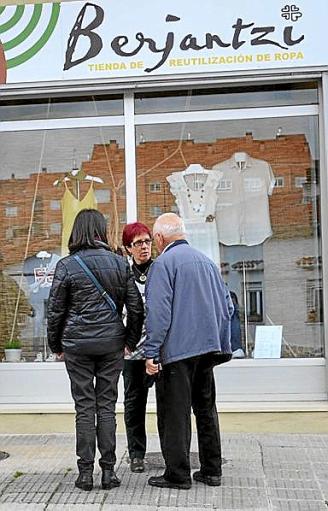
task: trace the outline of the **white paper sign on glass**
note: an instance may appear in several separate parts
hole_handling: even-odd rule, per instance
[[[254,358],[268,359],[281,357],[282,335],[282,325],[276,325],[274,326],[257,326],[256,328],[255,339]]]

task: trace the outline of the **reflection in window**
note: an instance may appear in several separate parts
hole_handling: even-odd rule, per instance
[[[6,206],[5,211],[5,215],[8,217],[16,217],[18,213],[18,207],[16,206]]]
[[[102,116],[123,115],[123,95],[98,95],[96,96],[83,96],[75,98],[67,97],[63,97],[14,100],[4,100],[0,102],[1,114],[1,119],[8,121],[32,119],[39,119],[62,118],[79,117]]]
[[[298,176],[296,177],[295,178],[295,187],[298,188],[303,188],[303,186],[307,181],[307,177],[305,176]]]
[[[33,235],[38,236],[43,235],[44,231],[44,217],[43,198],[39,196],[37,196],[35,201],[34,206],[32,229]]]
[[[159,182],[149,183],[149,192],[152,193],[160,192],[161,190],[161,183]]]
[[[36,312],[32,318],[25,313],[23,319],[15,317],[16,303],[14,299],[9,301],[0,291],[0,307],[7,300],[10,314],[6,318],[6,326],[0,325],[0,359],[2,358],[5,339],[4,332],[11,331],[14,321],[20,327],[15,330],[22,340],[24,357],[27,361],[40,360],[46,360],[49,354],[46,336],[46,305],[57,261],[67,253],[67,243],[75,217],[79,210],[89,207],[95,207],[110,218],[108,232],[113,249],[119,244],[123,226],[119,220],[126,222],[126,201],[118,195],[124,184],[125,171],[124,158],[124,127],[97,128],[55,129],[50,132],[36,131],[2,132],[0,136],[0,210],[3,216],[2,229],[0,223],[0,255],[3,259],[4,272],[15,280],[17,286],[10,281],[8,285],[11,289],[18,289],[25,302]]]
[[[294,82],[289,84],[283,84],[240,87],[224,87],[213,89],[185,90],[166,92],[159,92],[139,93],[135,95],[135,110],[137,114],[150,113],[207,110],[234,108],[271,106],[273,103],[277,106],[297,105],[306,104],[318,104],[318,86],[316,82],[298,83]],[[144,140],[144,136],[141,136],[140,141]]]
[[[14,238],[14,228],[12,227],[8,227],[5,231],[5,237],[7,241],[10,240]]]
[[[152,218],[156,218],[162,214],[163,212],[162,208],[158,206],[153,206],[149,208],[149,216]]]
[[[53,210],[60,210],[61,206],[60,201],[58,200],[51,200],[50,203],[50,209]]]
[[[61,233],[61,224],[59,223],[51,223],[50,226],[50,233],[56,235]]]
[[[247,312],[248,320],[253,323],[263,323],[263,297],[262,282],[255,282],[249,283],[249,281],[246,285],[247,307]]]
[[[283,326],[282,357],[322,357],[323,347],[322,307],[320,285],[306,291],[306,280],[321,279],[320,250],[320,195],[318,129],[318,117],[298,117],[217,121],[143,125],[136,127],[136,141],[143,134],[143,144],[137,144],[137,181],[138,219],[151,227],[157,216],[164,212],[175,211],[185,219],[188,242],[213,259],[220,268],[230,291],[234,291],[240,306],[241,337],[242,349],[251,357],[257,325]],[[156,194],[148,193],[152,183],[161,183],[161,190]],[[305,317],[312,321],[312,329],[305,325]],[[276,134],[280,126],[283,133]],[[313,254],[308,265],[309,254]]]
[[[95,191],[95,195],[98,203],[109,203],[111,198],[110,191],[109,189],[100,189]]]
[[[275,188],[283,188],[284,186],[284,177],[279,176],[275,178]]]
[[[307,280],[306,285],[307,307],[307,317],[306,321],[310,323],[322,322],[323,318],[323,298],[322,279],[314,279],[312,280]]]

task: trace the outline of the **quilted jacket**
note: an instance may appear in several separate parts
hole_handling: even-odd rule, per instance
[[[52,352],[58,353],[64,351],[92,355],[104,354],[122,350],[126,344],[133,351],[140,338],[144,315],[142,299],[135,283],[126,259],[111,252],[106,245],[102,244],[97,248],[89,248],[76,252],[94,274],[103,287],[107,290],[117,307],[117,312],[111,310],[108,304],[101,296],[98,290],[71,254],[60,260],[57,264],[48,303],[48,343]],[[122,321],[122,309],[125,304],[127,312],[127,321],[125,327]]]

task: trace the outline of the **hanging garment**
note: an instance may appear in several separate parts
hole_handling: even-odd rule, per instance
[[[28,285],[28,289],[29,293],[28,298],[34,310],[33,325],[33,338],[42,337],[46,331],[46,318],[47,302],[54,275],[56,264],[61,257],[53,252],[46,258],[41,258],[34,255],[25,259],[23,266],[23,274]]]
[[[218,236],[214,218],[216,201],[217,200],[216,191],[217,186],[222,174],[221,172],[210,171],[205,173],[186,174],[182,171],[173,173],[166,178],[170,185],[170,191],[176,198],[176,203],[180,215],[184,221],[186,229],[187,239],[192,246],[202,252],[210,258],[220,267],[220,256]]]
[[[272,194],[275,182],[275,178],[268,162],[250,157],[245,153],[236,153],[236,155],[244,155],[244,161],[236,160],[235,154],[229,159],[219,163],[212,168],[217,171],[221,171],[222,175],[217,187],[216,222],[219,240],[223,245],[244,245],[251,246],[261,244],[266,239],[272,235],[268,196]]]
[[[0,270],[0,350],[2,351],[6,342],[10,341],[12,332],[13,333],[12,338],[14,340],[19,338],[23,324],[26,320],[26,316],[31,315],[32,309],[22,289],[20,291],[19,286],[15,280]]]
[[[67,186],[65,181],[65,192],[63,196],[61,201],[62,213],[62,239],[61,252],[63,257],[69,253],[68,248],[68,244],[69,238],[71,234],[72,228],[76,217],[79,212],[84,209],[97,209],[97,202],[94,191],[92,182],[88,191],[82,200],[77,199]]]

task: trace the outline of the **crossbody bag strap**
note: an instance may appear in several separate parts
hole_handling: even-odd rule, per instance
[[[108,293],[103,287],[93,273],[81,258],[77,255],[73,255],[74,258],[81,267],[85,273],[93,283],[105,301],[109,304],[111,309],[117,312],[117,308],[115,303]]]

